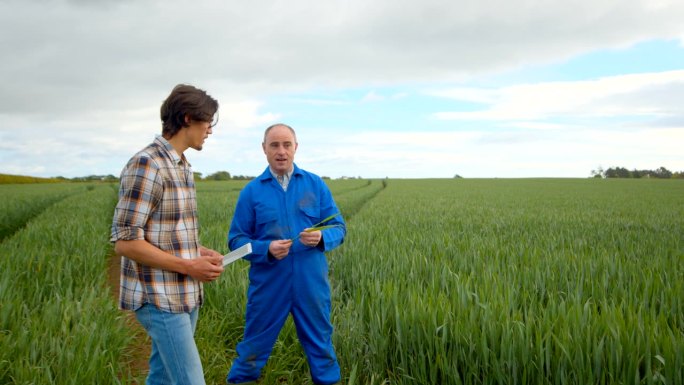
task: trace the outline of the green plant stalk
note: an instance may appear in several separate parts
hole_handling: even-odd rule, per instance
[[[341,227],[341,225],[337,224],[335,225],[328,225],[313,227],[305,229],[304,232],[310,232],[324,230],[330,228]],[[293,241],[297,240],[300,236],[299,233],[297,236],[291,239]]]
[[[323,225],[327,222],[336,217],[340,215],[340,213],[339,212],[325,218],[311,227],[304,230],[302,231],[306,232],[309,232],[318,231],[330,228],[338,227],[342,226],[338,224],[334,225]],[[300,236],[301,235],[297,235],[297,236],[291,239],[291,241],[293,241],[297,240]]]
[[[327,217],[319,222],[313,225],[311,228],[321,227],[323,224],[340,215],[341,213],[337,212],[339,213],[336,213]],[[314,231],[313,229],[312,231]]]

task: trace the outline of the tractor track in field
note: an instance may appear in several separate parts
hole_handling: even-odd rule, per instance
[[[354,215],[360,211],[380,193],[387,187],[386,181],[380,181],[380,186],[370,183],[358,188],[351,189],[335,195],[335,199],[340,209],[344,215],[345,221],[351,219]]]
[[[50,207],[68,198],[71,195],[66,195],[62,196],[58,196],[52,199],[48,199],[37,204],[25,213],[14,219],[9,223],[2,223],[0,226],[0,242],[4,241],[23,229],[35,218],[39,216]]]

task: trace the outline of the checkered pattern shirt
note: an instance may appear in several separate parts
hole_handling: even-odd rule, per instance
[[[159,248],[180,258],[191,259],[200,257],[195,186],[190,165],[184,156],[179,156],[167,140],[160,136],[152,143],[131,158],[121,174],[119,200],[114,213],[110,241],[125,240],[145,240]],[[120,309],[135,310],[148,302],[162,310],[175,313],[188,312],[201,305],[203,298],[202,283],[187,275],[151,267],[122,256],[120,282]]]

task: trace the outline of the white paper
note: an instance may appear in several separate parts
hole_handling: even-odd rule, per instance
[[[230,252],[224,256],[223,261],[223,266],[225,266],[236,261],[237,260],[242,258],[252,252],[252,248],[251,243],[248,243]]]

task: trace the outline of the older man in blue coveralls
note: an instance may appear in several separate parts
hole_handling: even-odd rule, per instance
[[[339,212],[329,189],[320,177],[297,167],[294,163],[294,156],[298,146],[294,130],[285,124],[276,124],[266,129],[262,146],[269,165],[261,175],[247,184],[240,194],[228,236],[229,248],[233,250],[247,243],[252,243],[253,253],[245,257],[250,261],[248,299],[246,310],[246,322],[243,339],[237,346],[237,355],[226,378],[229,384],[249,383],[258,379],[281,329],[290,313],[293,318],[298,337],[307,357],[313,382],[317,384],[334,384],[340,381],[340,369],[332,343],[332,326],[330,320],[331,303],[327,261],[324,252],[334,249],[343,242],[347,227],[339,214],[327,222],[328,228],[315,231],[305,231],[321,221]]]

